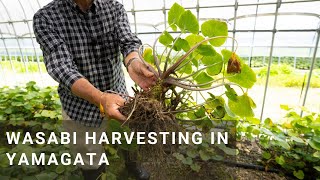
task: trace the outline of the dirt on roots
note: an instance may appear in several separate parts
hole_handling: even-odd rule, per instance
[[[164,161],[166,155],[175,152],[177,149],[177,145],[170,143],[170,135],[167,136],[166,144],[161,143],[163,142],[162,136],[159,135],[159,132],[179,132],[181,129],[178,123],[175,119],[173,114],[166,112],[164,105],[156,99],[152,98],[151,99],[149,94],[143,92],[141,93],[137,93],[134,98],[127,102],[124,106],[120,108],[120,112],[129,118],[128,119],[125,124],[134,132],[144,132],[147,134],[154,131],[157,135],[157,144],[148,144],[140,145],[137,151],[137,155],[141,161],[147,160],[148,161],[152,160],[156,162],[157,161]]]

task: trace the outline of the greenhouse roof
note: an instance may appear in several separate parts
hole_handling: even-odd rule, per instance
[[[295,51],[296,55],[305,56],[309,56],[308,49],[315,46],[316,38],[316,32],[319,28],[320,22],[319,17],[320,1],[310,0],[285,0],[281,1],[273,0],[222,0],[157,0],[153,1],[147,0],[119,0],[128,12],[128,16],[132,27],[132,31],[136,32],[144,43],[151,43],[155,38],[154,34],[163,31],[167,26],[166,20],[168,10],[176,1],[188,9],[197,14],[197,18],[201,21],[208,19],[222,19],[228,22],[230,33],[235,32],[240,46],[249,47],[254,46],[262,49],[254,52],[261,54],[265,54],[264,47],[270,46],[272,37],[272,32],[276,30],[277,34],[275,39],[274,46],[279,47],[290,47],[301,48]],[[23,48],[40,50],[34,38],[32,23],[33,14],[39,9],[50,2],[50,0],[0,0],[0,40],[0,53],[5,54],[5,48],[10,49],[19,49]],[[291,53],[284,50],[282,55],[287,55]],[[274,25],[276,20],[276,27]]]

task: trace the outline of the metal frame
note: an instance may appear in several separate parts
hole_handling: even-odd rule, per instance
[[[276,31],[276,27],[278,15],[278,12],[281,5],[281,0],[277,0],[277,4],[275,14],[273,30],[272,34],[272,38],[270,52],[268,65],[268,69],[267,74],[268,74],[266,80],[264,92],[263,101],[261,110],[260,119],[261,121],[263,118],[263,116],[265,103],[267,92],[269,80],[271,67],[272,60],[273,54],[273,49],[275,37]]]
[[[312,75],[317,56],[317,51],[319,47],[320,29],[320,14],[304,12],[305,13],[297,12],[284,13],[279,12],[279,8],[284,4],[302,3],[311,2],[319,2],[319,0],[302,0],[288,1],[278,0],[274,2],[260,2],[259,0],[255,3],[241,3],[241,0],[235,0],[234,4],[227,5],[207,6],[200,6],[200,0],[197,0],[195,7],[186,7],[186,9],[191,9],[196,10],[196,15],[198,20],[201,21],[207,20],[209,18],[201,18],[200,13],[201,9],[214,8],[221,8],[230,7],[234,8],[234,12],[233,17],[225,20],[229,22],[233,20],[233,25],[232,30],[229,31],[235,39],[237,33],[242,32],[252,32],[252,40],[250,46],[242,46],[250,48],[249,65],[251,61],[252,52],[255,47],[262,47],[260,46],[254,46],[255,34],[257,32],[271,32],[272,34],[270,47],[267,77],[263,94],[263,100],[260,117],[261,121],[263,118],[264,111],[268,89],[269,79],[270,77],[271,63],[274,48],[279,47],[280,46],[274,46],[275,37],[277,32],[315,32],[314,40],[315,42],[314,46],[299,46],[300,47],[306,47],[310,48],[310,54],[313,48],[313,53],[311,61],[311,65],[306,85],[306,88],[303,97],[302,106],[305,106]],[[5,40],[16,39],[21,59],[23,62],[27,73],[28,69],[24,56],[23,49],[28,49],[33,50],[34,55],[38,64],[39,72],[41,73],[40,63],[38,51],[39,47],[35,41],[34,43],[34,35],[29,24],[33,19],[28,19],[23,6],[20,0],[18,0],[23,13],[24,19],[20,20],[14,20],[11,18],[10,11],[2,0],[0,0],[0,3],[3,7],[9,19],[5,21],[0,21],[0,24],[6,25],[6,30],[0,29],[0,38],[3,43],[5,52],[8,57],[12,57],[11,49],[7,44]],[[132,9],[127,12],[132,14],[134,20],[132,24],[134,28],[133,30],[137,35],[159,34],[157,26],[164,25],[165,29],[167,28],[167,11],[170,10],[166,6],[167,0],[158,0],[163,2],[163,6],[158,9],[139,9],[135,7],[135,0],[132,0]],[[311,16],[319,19],[319,23],[317,29],[284,29],[278,30],[277,25],[278,17],[282,15],[290,15]],[[137,23],[136,12],[151,12],[153,11],[158,11],[163,12],[164,18],[164,22],[156,24],[141,23]],[[257,30],[255,26],[257,18],[263,16],[274,16],[274,22],[272,29]],[[237,20],[245,18],[250,18],[255,17],[254,25],[253,29],[241,30],[237,30]],[[245,6],[255,6],[257,11],[253,14],[238,16],[238,8]],[[26,23],[28,29],[28,33],[19,36],[15,28],[14,23]],[[258,8],[265,5],[275,5],[276,7],[274,13],[268,13],[258,14]],[[23,39],[31,39],[32,45],[30,48],[22,47],[20,40]],[[138,26],[146,26],[153,27],[155,31],[143,32],[138,32]],[[36,0],[38,7],[31,9],[35,10],[41,7],[39,0]],[[287,45],[286,48],[298,48],[298,46],[294,46]],[[14,69],[11,58],[9,58],[13,71]],[[233,41],[231,47],[233,51],[235,45]],[[12,28],[13,32],[8,31],[10,25]]]
[[[15,25],[14,27],[13,23],[8,22],[10,26],[11,25],[12,26],[15,37],[18,37],[16,38],[18,46],[20,53],[21,56],[20,57],[24,64],[25,69],[28,74],[28,68],[26,62],[24,58],[24,55],[22,51],[22,46],[21,48],[20,42],[18,36],[16,32]],[[12,20],[11,16],[7,8],[3,2],[4,1],[0,0],[0,2],[4,8],[7,15],[9,19],[9,21],[13,21]]]
[[[32,36],[33,33],[32,32],[29,25],[28,21],[24,21],[24,22],[27,26],[29,33],[33,48],[34,52],[34,54],[37,58],[38,69],[40,74],[42,74],[42,72],[40,66],[40,61],[37,54],[36,47],[34,42],[34,38]],[[26,14],[23,6],[21,2],[21,0],[18,0],[20,6],[23,12],[23,14],[25,18],[26,19],[27,19],[27,15]]]

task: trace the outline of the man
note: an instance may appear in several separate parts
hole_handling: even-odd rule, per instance
[[[96,131],[101,132],[105,130],[105,120],[100,116],[99,107],[100,103],[103,105],[107,119],[116,119],[123,122],[126,118],[119,112],[118,108],[124,104],[125,100],[119,95],[115,93],[102,93],[107,90],[111,90],[125,95],[126,91],[124,76],[121,65],[120,54],[121,52],[124,58],[124,64],[127,68],[128,73],[135,83],[145,90],[155,83],[156,77],[140,59],[137,52],[142,42],[131,32],[126,13],[122,5],[115,0],[54,0],[36,13],[33,20],[35,36],[43,52],[45,64],[48,72],[59,84],[58,92],[62,103],[64,123],[65,128],[70,131],[75,130],[83,133],[87,131]],[[72,154],[93,152],[98,154],[103,151],[103,146],[87,145],[78,142],[76,145],[70,145]],[[96,165],[92,166],[86,164],[81,167],[85,179],[96,179],[104,168]],[[138,179],[148,179],[149,175],[143,168],[135,168]]]

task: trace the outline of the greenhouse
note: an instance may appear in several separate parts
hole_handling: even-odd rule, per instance
[[[320,179],[320,10],[320,1],[312,0],[102,0],[0,0],[0,125],[2,138],[0,138],[0,179],[184,179]],[[96,144],[90,148],[91,131],[101,139],[117,142]],[[68,165],[53,162],[52,157],[63,160],[62,155],[70,152]],[[92,165],[92,161],[99,160],[101,155],[109,163]],[[69,139],[68,143],[48,144],[40,142],[59,141],[64,138]],[[42,156],[34,161],[51,162],[47,165],[33,162],[37,154]],[[215,139],[230,140],[224,144],[214,143]],[[196,142],[200,143],[181,144],[172,142]],[[191,136],[177,136],[187,131]],[[80,154],[91,158],[79,160]],[[134,166],[129,165],[133,158],[135,162]],[[220,136],[213,136],[217,130]],[[33,137],[38,131],[43,133]],[[136,132],[129,136],[125,133]],[[85,163],[90,160],[90,166]]]

